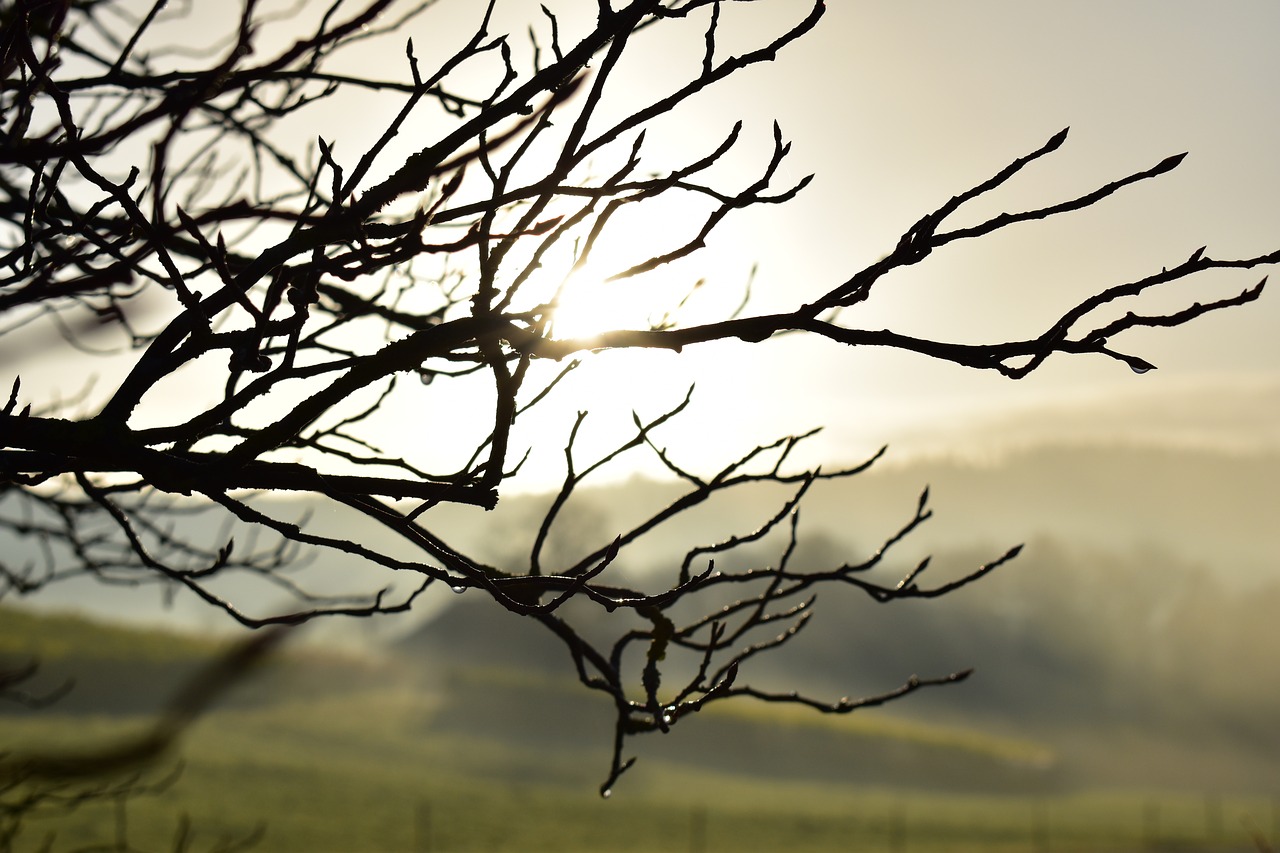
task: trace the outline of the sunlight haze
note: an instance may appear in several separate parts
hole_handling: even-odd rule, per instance
[[[607,283],[601,279],[689,240],[706,216],[700,203],[619,214],[586,269],[571,277],[557,334],[570,337],[670,318],[682,325],[711,321],[735,309],[751,283],[747,314],[781,310],[815,296],[886,253],[917,218],[1070,125],[1067,144],[998,191],[958,211],[956,223],[1066,199],[1182,151],[1191,153],[1175,172],[1132,187],[1085,211],[951,246],[882,282],[869,302],[843,313],[845,323],[974,342],[1038,334],[1058,313],[1092,291],[1178,263],[1204,244],[1215,258],[1263,252],[1280,230],[1279,114],[1270,93],[1280,69],[1269,39],[1280,27],[1280,9],[1262,1],[1208,8],[1196,3],[882,3],[834,2],[810,37],[659,122],[641,150],[651,170],[670,168],[705,155],[743,118],[741,145],[714,173],[729,188],[751,182],[767,160],[774,117],[792,146],[775,184],[784,189],[812,172],[816,179],[791,202],[733,214],[710,235],[704,250],[643,276]],[[675,405],[697,383],[688,417],[664,428],[669,443],[712,465],[767,440],[825,425],[803,458],[847,462],[883,444],[940,452],[1044,440],[1133,438],[1128,416],[1158,442],[1195,431],[1198,444],[1239,444],[1239,423],[1217,424],[1198,416],[1197,398],[1212,395],[1261,426],[1247,442],[1275,446],[1274,401],[1280,392],[1280,303],[1270,291],[1254,304],[1209,315],[1179,329],[1128,332],[1116,344],[1161,368],[1138,377],[1119,363],[1094,356],[1057,357],[1020,382],[896,352],[854,351],[817,338],[782,338],[762,347],[721,343],[670,353],[634,352],[589,357],[534,419],[525,439],[535,450],[517,489],[545,489],[562,477],[562,446],[582,401],[591,401],[582,449],[605,448],[633,408],[650,418]],[[664,60],[665,42],[622,67],[605,101],[618,111],[667,93],[688,69]],[[81,360],[56,358],[19,338],[4,349],[24,375],[24,391],[72,397],[88,379]],[[381,94],[346,106],[367,113],[358,127],[331,112],[318,113],[300,141],[321,130],[337,151],[356,152],[397,102]],[[756,3],[726,7],[725,43],[747,50],[804,10],[798,6]],[[1237,292],[1259,278],[1249,272],[1210,274],[1134,301],[1133,311],[1164,310]],[[1056,417],[1057,427],[1018,433],[1039,405],[1055,411],[1077,400],[1108,407],[1113,434]],[[428,32],[405,28],[419,45],[474,29],[480,6],[443,0]],[[450,459],[449,430],[465,445],[475,424],[458,417],[431,423],[447,437],[423,451],[424,459]],[[530,282],[530,298],[548,299],[567,278],[567,251]],[[635,453],[600,473],[605,481],[661,472],[654,459]],[[528,4],[500,1],[491,31],[524,32]],[[595,4],[582,0],[559,11],[566,40],[591,21]],[[200,383],[189,379],[150,404],[158,421]],[[122,368],[95,360],[100,394]],[[383,168],[421,142],[416,136],[397,141]],[[488,80],[493,71],[467,65],[459,79]],[[407,421],[404,412],[389,412],[389,442]],[[403,55],[393,56],[385,76],[403,77]],[[592,166],[600,174],[617,166],[615,151]],[[288,36],[291,21],[275,20],[265,32]],[[1179,408],[1196,424],[1178,424]]]

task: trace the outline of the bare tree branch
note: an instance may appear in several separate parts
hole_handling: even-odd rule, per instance
[[[926,559],[887,584],[873,570],[896,564],[896,547],[930,517],[926,495],[872,555],[837,566],[798,562],[803,502],[816,484],[865,472],[882,454],[847,468],[801,466],[795,451],[813,432],[762,442],[716,470],[666,445],[673,424],[690,419],[691,394],[645,415],[594,456],[585,450],[589,400],[553,447],[522,445],[521,428],[569,389],[566,377],[598,349],[681,350],[715,342],[751,346],[783,333],[805,333],[850,347],[885,347],[1021,379],[1053,356],[1102,355],[1141,373],[1155,366],[1120,342],[1134,328],[1170,328],[1259,299],[1265,281],[1163,312],[1149,307],[1153,295],[1212,270],[1259,270],[1280,262],[1280,249],[1240,258],[1213,258],[1205,248],[1134,281],[1111,283],[1014,341],[963,344],[859,324],[858,309],[883,279],[954,243],[1085,210],[1178,167],[1184,155],[1092,185],[1065,199],[951,228],[952,216],[1033,166],[1044,169],[1068,138],[1065,129],[912,223],[883,258],[826,285],[817,300],[754,314],[750,297],[715,321],[686,324],[669,312],[649,325],[565,338],[556,332],[567,280],[656,200],[694,200],[704,213],[689,231],[637,251],[611,278],[637,280],[703,250],[716,229],[743,210],[789,202],[812,180],[781,180],[792,148],[775,122],[764,161],[735,187],[719,176],[750,134],[741,121],[672,165],[647,154],[646,129],[712,95],[720,82],[789,51],[823,18],[825,3],[803,4],[792,24],[735,53],[724,47],[750,10],[731,0],[601,0],[573,41],[555,9],[533,14],[527,52],[502,32],[494,2],[475,6],[474,27],[460,45],[422,47],[407,36],[419,19],[430,33],[433,2],[333,3],[282,38],[254,0],[226,6],[223,34],[180,51],[157,35],[158,1],[128,18],[103,13],[113,2],[4,5],[0,63],[0,334],[49,328],[88,364],[105,348],[128,369],[104,394],[54,409],[16,375],[0,415],[0,526],[28,547],[21,557],[0,556],[0,594],[24,595],[73,576],[184,589],[252,628],[404,611],[445,587],[481,594],[561,639],[583,687],[609,695],[615,715],[613,753],[602,791],[607,795],[635,759],[623,757],[629,737],[663,731],[711,703],[744,697],[843,713],[965,678],[965,672],[909,679],[888,693],[835,701],[752,686],[752,663],[802,632],[826,589],[852,586],[877,603],[944,596],[1006,565],[1020,549],[925,587]],[[495,536],[526,539],[506,564],[461,544],[439,510],[449,504],[494,509],[530,454],[563,453],[564,478],[529,531],[497,530]],[[601,470],[646,453],[679,484],[680,494],[619,529],[592,530],[570,555],[551,547]],[[726,534],[688,543],[657,580],[630,571],[629,555],[695,509],[762,485],[780,489],[775,510]],[[618,69],[653,41],[692,31],[685,79],[647,99],[621,87]],[[352,577],[386,570],[407,583],[369,582],[360,594],[325,595],[290,573],[307,554],[329,551],[350,558]],[[362,542],[257,497],[291,491],[375,523],[386,538]],[[291,605],[266,613],[211,583],[234,573],[254,577],[289,595]],[[350,98],[393,98],[396,106],[364,137],[351,126]],[[588,639],[568,602],[603,610],[617,629],[610,640]],[[366,74],[348,57],[375,43],[401,59]],[[203,515],[224,520],[216,542],[193,533]],[[199,391],[186,406],[166,405],[167,388]],[[458,432],[468,437],[452,454],[427,454]]]

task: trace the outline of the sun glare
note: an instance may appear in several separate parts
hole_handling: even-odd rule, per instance
[[[559,290],[552,322],[552,334],[559,339],[589,338],[610,330],[643,330],[662,325],[674,319],[673,314],[694,287],[694,282],[687,282],[679,275],[664,274],[660,271],[611,281],[610,277],[627,269],[627,263],[613,253],[595,255],[585,264],[572,272]]]
[[[685,257],[633,276],[612,278],[650,259],[653,254],[677,250],[702,228],[705,211],[697,205],[668,203],[639,215],[618,214],[597,238],[584,263],[571,271],[557,290],[551,332],[559,340],[589,338],[610,330],[640,330],[707,320],[718,295],[712,291],[724,288],[724,305],[714,306],[729,311],[742,294],[712,270],[733,268],[708,245]],[[700,289],[704,278],[721,287]],[[569,254],[576,256],[581,247],[574,245]]]

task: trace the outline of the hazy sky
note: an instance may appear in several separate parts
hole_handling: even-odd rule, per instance
[[[906,276],[886,281],[876,322],[899,323],[949,336],[966,335],[961,326],[1014,334],[1040,331],[1056,309],[1091,290],[1173,264],[1207,242],[1210,254],[1249,254],[1277,245],[1280,117],[1273,95],[1280,65],[1268,41],[1280,28],[1280,8],[1273,4],[1123,3],[832,3],[819,29],[796,55],[784,58],[761,89],[762,109],[778,116],[795,142],[795,159],[819,178],[791,209],[773,212],[782,241],[763,250],[768,273],[825,281],[886,251],[914,218],[1069,125],[1073,133],[1064,147],[998,195],[1012,206],[1048,202],[1188,150],[1192,153],[1176,172],[1068,219],[1024,226],[1005,238],[942,251]],[[1192,373],[1258,373],[1274,380],[1280,367],[1279,303],[1270,293],[1261,303],[1181,330],[1132,336],[1132,347],[1162,368],[1141,378],[1102,358],[1061,359],[1019,384],[912,359],[901,380],[946,397],[981,392],[1007,401],[1066,390],[1105,389],[1119,393],[1183,380]],[[869,358],[833,353],[818,383],[863,382],[876,392],[897,397],[893,375],[879,374]],[[1223,293],[1257,279],[1251,272],[1207,293]]]
[[[1280,31],[1280,5],[1270,2],[964,2],[832,2],[817,30],[767,64],[750,69],[656,126],[646,142],[652,170],[675,167],[710,151],[739,117],[745,120],[743,149],[718,173],[729,190],[752,180],[768,155],[771,121],[776,118],[794,147],[781,178],[817,177],[793,203],[746,212],[715,234],[704,254],[663,274],[678,287],[705,276],[710,284],[689,303],[689,320],[710,319],[736,302],[752,265],[759,261],[754,310],[780,309],[813,297],[886,253],[918,217],[1037,147],[1066,125],[1073,129],[1064,147],[955,221],[1062,200],[1187,150],[1191,154],[1174,173],[1130,189],[1091,210],[943,249],[915,268],[888,277],[870,302],[845,315],[846,323],[974,342],[1035,336],[1085,294],[1180,263],[1202,244],[1213,257],[1245,256],[1280,247],[1280,109],[1273,95],[1280,64],[1273,40]],[[545,466],[531,468],[533,486],[558,477],[560,443],[577,408],[591,408],[596,438],[629,421],[630,405],[654,415],[699,383],[687,430],[667,433],[682,459],[712,465],[761,441],[825,424],[809,460],[845,461],[887,442],[901,451],[1105,436],[1280,446],[1280,296],[1269,292],[1256,304],[1203,318],[1182,329],[1132,333],[1113,342],[1161,368],[1142,377],[1103,357],[1056,358],[1021,382],[885,351],[852,351],[825,341],[790,338],[755,347],[734,343],[634,360],[606,354],[580,374],[529,441],[543,446]],[[659,26],[636,42],[636,57],[621,69],[605,111],[630,109],[688,79],[701,57],[701,25],[670,32]],[[469,0],[441,0],[436,9],[360,61],[386,63],[385,76],[406,79],[401,39],[412,35],[425,64],[440,61],[474,25],[483,5]],[[805,15],[810,5],[800,0],[724,4],[722,48],[753,48]],[[367,135],[379,133],[400,102],[361,94],[360,115],[328,114],[298,136],[308,146],[319,132],[352,159]],[[691,211],[669,208],[622,233],[601,263],[635,261],[672,238],[670,224],[697,221]],[[1214,277],[1133,306],[1137,310],[1169,309],[1238,292],[1265,274],[1253,271]],[[496,31],[508,25],[519,48],[529,23],[547,29],[535,3],[500,0]],[[595,0],[550,0],[567,43],[594,21]],[[625,303],[625,287],[659,288],[646,282],[603,291],[606,303]],[[37,395],[40,369],[26,362],[23,389]],[[299,24],[285,18],[263,31],[296,37]],[[401,140],[409,151],[434,135],[429,125]],[[196,13],[232,19],[221,4],[195,5]],[[182,38],[195,42],[208,31],[187,23]],[[187,381],[174,397],[203,386]]]
[[[761,263],[756,292],[762,310],[816,295],[887,252],[916,218],[1070,126],[1068,143],[978,206],[969,217],[1060,201],[1184,151],[1191,153],[1174,173],[1130,189],[1090,210],[941,250],[918,267],[886,278],[872,303],[846,315],[846,322],[979,342],[1035,335],[1088,293],[1180,263],[1202,244],[1214,258],[1259,254],[1280,246],[1280,109],[1274,96],[1280,61],[1272,43],[1280,28],[1280,7],[1273,3],[1116,2],[844,2],[831,2],[817,30],[768,65],[754,67],[668,124],[658,143],[706,150],[740,117],[754,140],[756,164],[766,154],[770,119],[777,118],[794,145],[787,171],[793,180],[814,171],[816,179],[793,203],[746,213],[713,241],[698,270],[736,288],[753,260]],[[670,369],[699,382],[697,416],[707,423],[741,425],[740,442],[827,424],[817,456],[843,458],[886,442],[933,448],[978,440],[974,425],[1005,421],[1001,441],[1117,437],[1240,443],[1243,422],[1253,443],[1280,441],[1280,298],[1272,291],[1253,305],[1216,314],[1179,329],[1132,333],[1114,343],[1161,368],[1142,377],[1103,357],[1056,358],[1021,382],[884,351],[854,352],[824,341],[778,340],[765,347],[727,346],[700,364]],[[807,2],[726,4],[723,31],[747,46],[804,14]],[[1126,309],[1160,310],[1233,293],[1261,279],[1263,270],[1210,277]],[[627,80],[637,93],[656,91],[686,68],[654,35],[654,53]],[[695,436],[707,454],[728,453],[720,427]],[[639,368],[622,387],[633,388],[655,374]]]
[[[1178,171],[1071,218],[1028,226],[1003,239],[935,256],[897,290],[884,289],[886,322],[917,322],[954,336],[957,322],[1032,334],[1045,326],[1053,310],[1094,289],[1134,278],[1180,261],[1202,244],[1215,256],[1249,255],[1274,248],[1279,235],[1280,111],[1273,96],[1280,65],[1269,41],[1280,29],[1280,7],[1270,3],[1106,2],[1061,3],[832,3],[818,33],[773,92],[806,86],[811,95],[781,115],[796,140],[798,158],[811,157],[821,180],[790,214],[816,251],[804,253],[818,277],[836,268],[843,234],[867,257],[882,251],[912,218],[1068,125],[1073,129],[1066,146],[998,195],[1013,205],[1042,203],[1152,164],[1170,153],[1191,152]],[[1274,402],[1280,386],[1280,302],[1272,292],[1257,304],[1204,319],[1190,328],[1132,335],[1126,343],[1161,369],[1136,377],[1114,362],[1096,358],[1060,359],[1019,383],[911,359],[899,377],[881,373],[866,359],[844,367],[875,396],[902,399],[928,413],[972,413],[982,399],[1002,407],[1110,395],[1155,394],[1159,389],[1187,399],[1186,413],[1199,416],[1198,395],[1223,388],[1223,379],[1256,380]],[[1205,293],[1222,294],[1253,283],[1259,276],[1247,273],[1204,282]],[[819,98],[823,79],[841,81]]]

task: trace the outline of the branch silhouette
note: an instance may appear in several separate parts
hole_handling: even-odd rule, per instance
[[[494,2],[475,8],[472,34],[429,69],[408,33],[430,30],[434,3],[335,3],[282,37],[251,0],[223,11],[226,31],[184,52],[152,35],[163,1],[141,17],[106,15],[111,0],[43,6],[32,1],[6,5],[0,80],[0,335],[42,329],[91,364],[105,334],[125,371],[84,402],[50,407],[15,378],[0,417],[0,524],[43,554],[24,565],[0,562],[1,593],[23,594],[86,573],[109,583],[180,586],[248,627],[298,624],[330,615],[368,617],[403,611],[440,590],[472,591],[541,625],[562,641],[582,685],[610,697],[617,725],[604,795],[630,766],[628,738],[661,731],[714,702],[748,698],[844,713],[966,678],[966,671],[907,679],[883,695],[832,700],[751,687],[750,663],[803,631],[823,589],[853,587],[878,602],[945,595],[1008,564],[1017,547],[952,579],[921,586],[926,560],[889,585],[873,574],[929,516],[927,494],[874,554],[835,567],[795,563],[803,500],[814,483],[861,474],[880,456],[846,468],[806,468],[791,461],[812,432],[763,442],[711,472],[662,444],[668,425],[687,416],[688,397],[656,416],[642,417],[605,452],[585,459],[578,415],[562,446],[565,476],[519,564],[492,565],[483,554],[451,542],[443,506],[496,507],[524,460],[513,434],[590,352],[606,349],[682,351],[719,341],[754,347],[779,334],[810,334],[847,347],[884,347],[1021,379],[1055,356],[1104,355],[1139,373],[1155,366],[1121,342],[1131,329],[1175,326],[1258,299],[1266,281],[1165,312],[1140,307],[1165,286],[1214,270],[1263,270],[1280,261],[1280,250],[1220,259],[1204,249],[1135,281],[1107,284],[1021,339],[973,345],[860,325],[859,308],[892,275],[955,243],[1082,211],[1178,167],[1184,154],[1094,185],[1069,198],[955,227],[951,218],[972,201],[991,198],[1028,167],[1042,168],[1067,141],[1066,130],[920,217],[880,260],[828,284],[818,299],[756,314],[751,300],[714,322],[683,324],[678,312],[651,326],[566,338],[555,334],[557,299],[538,283],[583,267],[604,236],[626,229],[618,212],[649,208],[655,200],[694,199],[709,211],[679,240],[651,247],[613,278],[641,278],[700,251],[721,225],[745,209],[788,203],[812,180],[780,181],[792,149],[775,122],[769,151],[745,185],[727,188],[718,172],[751,136],[741,121],[673,166],[645,152],[646,130],[713,93],[719,83],[791,50],[824,16],[823,1],[803,5],[792,24],[738,53],[724,47],[742,9],[728,0],[602,0],[570,44],[550,8],[531,28],[527,50],[497,28]],[[602,530],[572,558],[554,557],[548,543],[599,470],[632,453],[651,453],[684,491],[622,530]],[[694,542],[656,587],[623,570],[632,548],[696,508],[763,483],[787,490],[775,513],[720,541]],[[684,81],[647,99],[623,87],[617,70],[651,41],[697,31]],[[309,587],[290,570],[313,551],[338,552],[353,565],[415,578],[404,590],[371,582],[366,594],[335,596]],[[341,507],[377,524],[387,539],[357,542],[263,497],[302,492],[318,507]],[[345,150],[353,96],[395,99],[398,106],[354,156]],[[290,595],[291,606],[268,611],[217,586],[219,577],[252,576]],[[418,450],[461,423],[472,438],[457,461],[428,467]],[[775,539],[785,541],[774,565],[717,570],[715,560]],[[405,399],[422,420],[396,447],[372,424]],[[618,627],[611,643],[585,636],[566,602],[604,609]],[[403,38],[403,66],[359,73],[361,49]],[[180,707],[128,760],[164,747],[184,713]],[[219,518],[226,528],[215,543],[191,533],[195,517]],[[453,387],[483,387],[483,402],[461,411]],[[157,405],[174,386],[197,393],[185,407]],[[488,68],[487,83],[459,72],[464,65]]]

